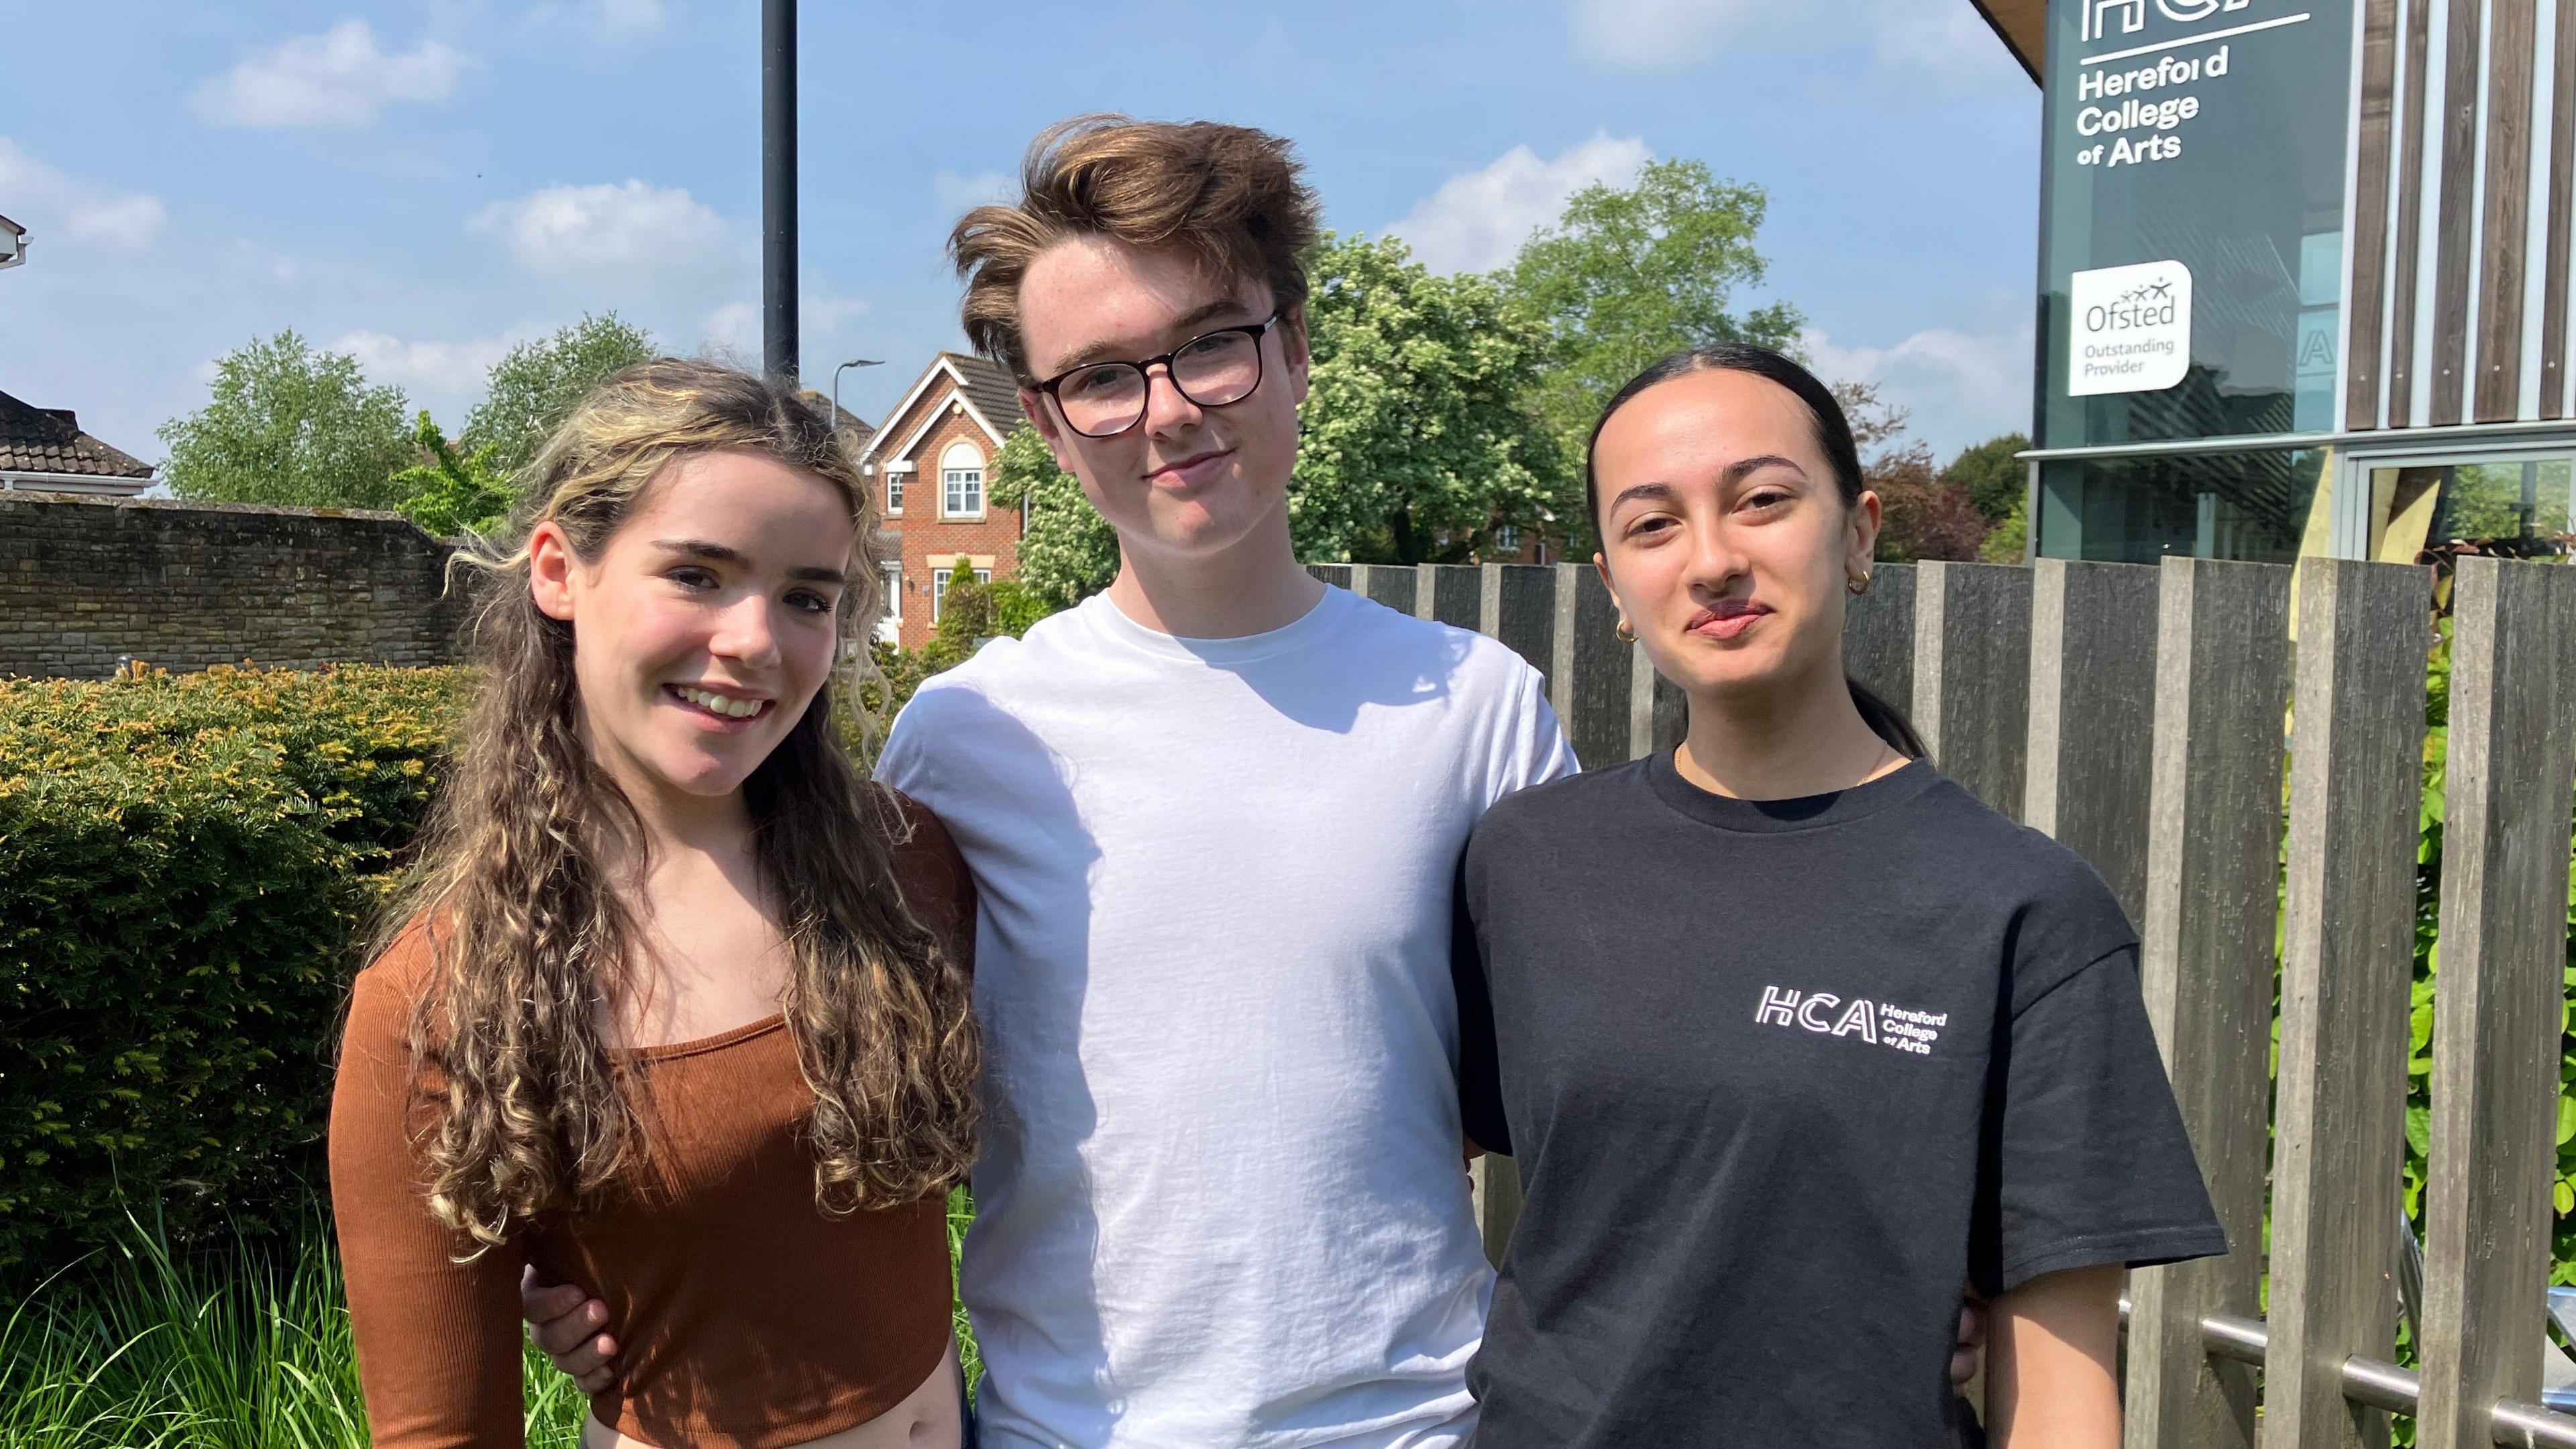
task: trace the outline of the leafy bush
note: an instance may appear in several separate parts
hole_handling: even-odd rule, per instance
[[[0,1276],[12,1277],[112,1235],[126,1201],[151,1201],[183,1242],[219,1217],[247,1232],[292,1225],[307,1210],[300,1181],[318,1178],[318,1146],[330,1085],[329,1055],[357,935],[399,848],[417,829],[466,686],[463,671],[351,668],[311,673],[222,668],[184,677],[139,670],[115,681],[0,680]]]

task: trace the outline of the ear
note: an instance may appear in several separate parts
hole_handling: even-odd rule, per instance
[[[1607,566],[1605,554],[1596,551],[1592,556],[1591,563],[1605,590],[1609,592],[1615,605],[1619,606],[1623,619],[1625,614],[1624,605],[1619,604],[1618,593]]]
[[[1875,544],[1882,523],[1882,506],[1880,498],[1874,491],[1864,490],[1851,509],[1846,540],[1846,574],[1867,572],[1875,557]]]
[[[538,609],[548,617],[567,622],[573,619],[579,561],[560,526],[550,518],[535,525],[527,545],[530,561],[529,584],[532,598]]]
[[[1302,403],[1309,393],[1311,361],[1307,323],[1301,306],[1283,314],[1279,327],[1283,356],[1291,382],[1294,400]]]
[[[1055,458],[1059,468],[1068,473],[1078,473],[1072,457],[1070,437],[1048,405],[1048,395],[1034,388],[1023,387],[1018,390],[1018,399],[1023,412]]]

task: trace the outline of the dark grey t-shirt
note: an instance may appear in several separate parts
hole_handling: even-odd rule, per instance
[[[1463,860],[1456,936],[1464,1117],[1471,1138],[1519,1158],[1526,1200],[1469,1384],[1483,1406],[1476,1449],[1627,1449],[1641,1445],[1845,1446],[1887,1449],[1966,1443],[1946,1368],[1963,1286],[1998,1294],[2059,1269],[2182,1259],[2226,1252],[2167,1083],[2138,991],[2135,935],[2101,879],[2074,853],[2000,815],[1922,763],[1832,796],[1750,803],[1697,790],[1662,755],[1509,796],[1482,820]]]

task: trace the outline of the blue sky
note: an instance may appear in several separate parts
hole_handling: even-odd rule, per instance
[[[1441,269],[1495,266],[1583,180],[1624,178],[1646,157],[1690,156],[1770,192],[1769,280],[1747,305],[1785,296],[1804,310],[1820,371],[1877,382],[1941,450],[2027,423],[2040,95],[1965,0],[1427,0],[892,6],[806,0],[802,17],[804,372],[819,384],[852,355],[889,360],[846,376],[844,403],[876,418],[936,349],[961,345],[940,244],[957,212],[996,190],[1037,128],[1082,110],[1248,122],[1295,139],[1338,231],[1402,232]],[[759,350],[757,0],[436,0],[432,3],[103,4],[22,7],[0,52],[0,210],[31,231],[29,263],[0,274],[0,388],[37,405],[76,408],[90,432],[157,462],[156,424],[201,405],[215,356],[285,326],[361,360],[454,427],[507,344],[613,307],[673,350]]]

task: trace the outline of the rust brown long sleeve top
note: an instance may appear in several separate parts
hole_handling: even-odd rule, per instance
[[[630,1093],[650,1095],[645,1172],[653,1191],[545,1219],[467,1263],[454,1260],[471,1245],[430,1216],[415,1142],[432,1104],[410,1072],[409,1013],[426,983],[433,954],[417,929],[357,977],[338,1073],[328,1140],[333,1201],[369,1419],[379,1449],[517,1446],[523,1443],[519,1277],[525,1262],[549,1278],[583,1285],[605,1302],[620,1341],[618,1382],[590,1402],[598,1421],[648,1444],[780,1449],[867,1422],[893,1406],[938,1368],[951,1333],[951,1288],[942,1201],[831,1219],[816,1209],[811,1151],[800,1132],[813,1102],[783,1020],[775,1016],[706,1039],[618,1053]],[[975,908],[971,880],[944,827],[907,801],[914,837],[896,855],[907,902],[962,961],[971,961]]]

